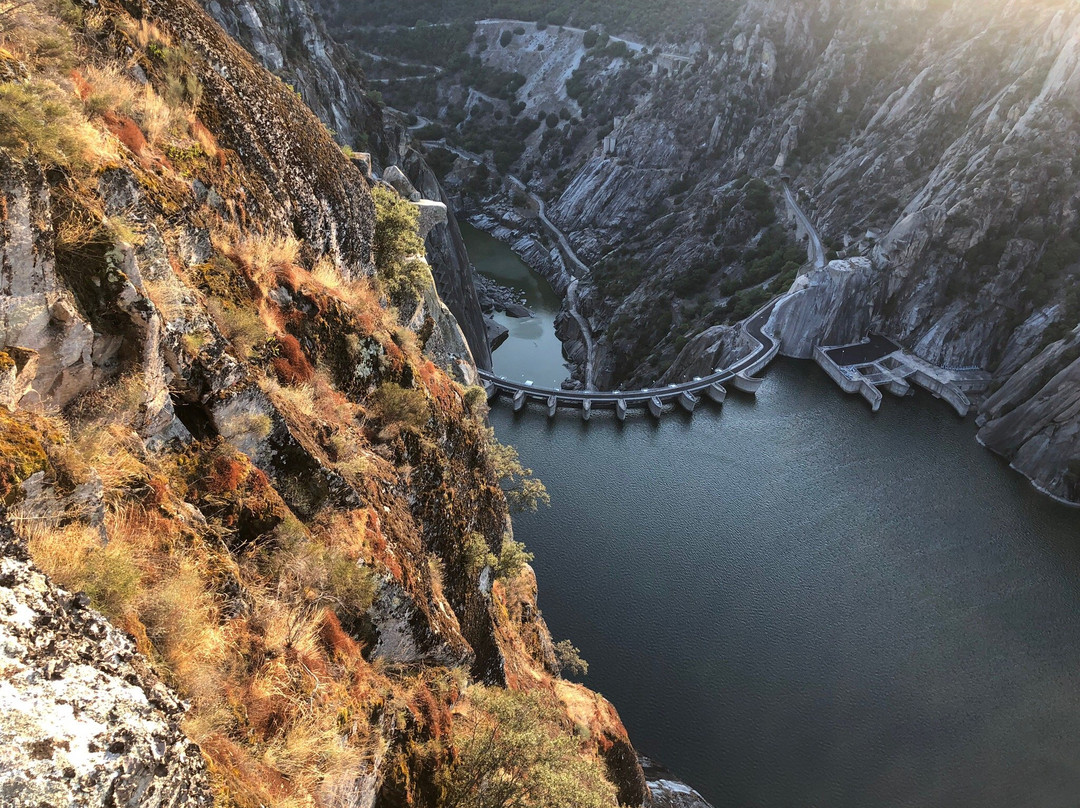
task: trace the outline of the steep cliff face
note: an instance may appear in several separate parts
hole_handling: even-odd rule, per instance
[[[648,798],[641,770],[613,706],[559,675],[550,636],[536,607],[535,580],[510,525],[506,492],[524,504],[539,496],[535,487],[512,487],[528,476],[486,428],[483,391],[454,382],[448,371],[471,371],[457,350],[465,341],[434,289],[420,234],[421,208],[350,161],[292,89],[263,69],[192,0],[152,0],[136,5],[100,1],[84,7],[19,6],[3,58],[0,157],[3,268],[0,277],[0,497],[36,565],[61,587],[78,592],[134,640],[123,640],[26,566],[10,542],[0,547],[0,598],[8,602],[9,668],[27,673],[6,681],[4,733],[21,740],[0,770],[0,793],[19,791],[33,777],[45,801],[67,801],[73,780],[64,761],[82,742],[136,725],[125,749],[113,743],[72,762],[86,805],[199,803],[204,765],[214,800],[221,805],[433,806],[495,774],[476,761],[463,773],[471,743],[500,715],[515,715],[546,749],[544,787],[580,790],[596,805],[640,804]],[[59,693],[65,672],[40,656],[46,612],[55,612],[56,629],[100,635],[102,660],[71,639],[87,668],[71,667],[73,689],[99,682],[102,698],[68,739],[29,715]],[[147,679],[120,685],[135,647],[191,708],[185,714]]]
[[[764,281],[774,293],[792,281],[794,222],[784,221],[780,177],[787,175],[835,258],[869,258],[882,273],[869,322],[920,355],[945,366],[980,366],[1005,380],[1080,321],[1077,161],[1080,14],[1064,0],[906,3],[747,0],[736,7],[719,36],[682,37],[655,47],[566,29],[505,22],[479,24],[468,52],[493,68],[524,77],[523,89],[509,98],[486,98],[468,88],[472,73],[448,71],[433,79],[438,94],[426,97],[412,91],[419,112],[433,115],[456,98],[469,114],[444,132],[458,146],[520,130],[522,145],[509,166],[549,199],[549,213],[593,270],[580,295],[598,334],[599,383],[653,383],[668,371],[695,336],[746,315],[761,300]],[[1042,486],[1063,496],[1059,468],[1037,470],[1047,458],[1023,466]]]
[[[334,42],[306,0],[290,0],[284,4],[210,0],[203,5],[218,22],[269,70],[293,87],[342,144],[374,156],[376,170],[391,166],[404,166],[425,199],[445,202],[442,190],[421,157],[416,152],[401,120],[369,96],[364,72],[348,50]],[[474,360],[480,367],[490,367],[490,354],[483,317],[474,287],[467,254],[452,213],[447,223],[431,229],[426,239],[427,252],[440,294],[465,334]]]
[[[1045,492],[1072,502],[1080,501],[1080,429],[1076,423],[1080,406],[1080,335],[1075,331],[1066,338],[1050,345],[1009,379],[985,404],[980,419],[981,429],[977,437],[982,444],[1010,459],[1014,468],[1034,480]]]
[[[823,268],[813,270],[799,279],[793,286],[788,297],[778,305],[770,322],[771,330],[780,337],[782,355],[794,358],[811,359],[815,347],[823,345],[842,345],[859,341],[866,336],[872,324],[875,305],[881,293],[881,276],[866,259],[851,259],[844,261],[836,261]]]

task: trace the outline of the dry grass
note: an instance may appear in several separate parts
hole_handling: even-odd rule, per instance
[[[385,739],[373,728],[385,709],[409,710],[444,736],[445,698],[363,659],[356,629],[374,597],[373,568],[432,578],[437,598],[443,597],[440,562],[418,554],[413,567],[389,566],[399,551],[388,539],[408,510],[391,515],[377,506],[324,516],[308,529],[296,522],[263,473],[221,439],[151,452],[132,430],[146,403],[144,380],[136,373],[85,397],[66,411],[70,426],[42,439],[47,445],[24,464],[64,490],[99,477],[104,488],[106,544],[84,514],[68,513],[66,523],[13,514],[38,564],[66,587],[88,591],[94,604],[130,633],[172,686],[193,705],[184,726],[209,757],[221,806],[332,806],[355,799],[355,781]],[[18,26],[0,26],[0,46],[27,64],[33,80],[0,87],[0,114],[8,147],[69,170],[51,192],[58,219],[58,249],[78,258],[88,247],[142,239],[132,217],[106,217],[97,188],[97,171],[107,163],[131,168],[147,188],[203,165],[220,147],[194,114],[200,92],[181,44],[147,21],[129,21],[119,9],[67,10],[83,24],[112,35],[111,21],[121,23],[134,46],[144,49],[157,90],[131,81],[125,63],[92,63],[92,37],[70,36],[64,23],[35,4],[16,14]],[[205,292],[214,319],[243,361],[268,358],[276,348],[292,369],[304,370],[302,346],[316,355],[296,311],[284,312],[267,294],[277,285],[300,291],[348,327],[358,347],[374,334],[397,370],[419,363],[414,336],[399,329],[370,280],[347,282],[327,256],[317,260],[292,236],[246,234],[215,221],[198,223],[215,231],[221,266],[192,267],[179,278],[148,284],[148,293],[166,320],[174,321]],[[337,391],[327,376],[316,371],[298,385],[262,378],[262,386],[302,439],[322,446],[337,467],[374,492],[371,474],[394,482],[407,472],[371,452],[360,406]],[[234,431],[264,437],[272,424],[266,415],[240,415]],[[185,349],[198,355],[208,334],[185,339]]]
[[[238,359],[247,360],[258,346],[265,344],[270,339],[271,333],[263,318],[249,308],[212,299],[207,301],[206,307],[224,337],[229,340]]]
[[[348,285],[329,257],[323,256],[316,263],[311,273],[312,279],[330,291],[339,293],[346,289]]]
[[[187,306],[187,291],[180,280],[174,276],[156,280],[146,280],[144,284],[147,297],[151,300],[163,319],[167,323],[174,322],[182,317]],[[203,335],[208,339],[210,335]]]
[[[299,270],[300,242],[293,236],[265,235],[250,233],[241,233],[235,226],[218,232],[215,241],[215,249],[234,263],[258,289],[267,290],[274,288]]]
[[[98,530],[81,523],[62,525],[60,521],[28,516],[16,509],[11,515],[12,523],[17,531],[27,542],[31,554],[38,566],[60,586],[71,591],[83,591],[89,595],[93,606],[115,620],[123,621],[133,605],[139,591],[141,571],[136,561],[138,548],[129,543],[130,536],[119,535],[105,545]]]
[[[273,378],[267,376],[260,379],[260,385],[275,405],[287,419],[294,423],[306,421],[310,422],[317,419],[319,408],[316,398],[315,386],[311,384],[302,384],[294,386],[283,385]]]

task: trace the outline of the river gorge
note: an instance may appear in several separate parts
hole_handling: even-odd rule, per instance
[[[538,408],[516,415],[496,404],[490,416],[500,440],[514,444],[551,492],[552,507],[515,519],[517,535],[536,555],[535,567],[544,586],[540,606],[556,637],[571,637],[591,664],[588,684],[616,702],[640,751],[663,761],[716,805],[1073,805],[1080,780],[1080,742],[1070,730],[1080,719],[1080,548],[1076,544],[1076,512],[1049,500],[974,441],[975,426],[927,394],[890,402],[878,415],[840,393],[813,363],[782,360],[772,366],[756,399],[733,395],[722,409],[703,405],[692,417],[674,414],[657,423],[644,414],[620,426],[611,414],[597,414],[587,425],[574,410],[550,419]],[[541,377],[561,360],[527,337],[512,336],[493,356],[500,375]],[[512,264],[510,249],[489,244],[473,258],[482,274]]]

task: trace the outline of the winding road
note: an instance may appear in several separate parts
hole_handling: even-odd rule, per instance
[[[616,407],[620,401],[629,407],[648,406],[653,399],[666,403],[679,400],[685,393],[694,396],[734,379],[750,382],[750,376],[765,367],[779,352],[779,342],[765,330],[775,307],[784,297],[780,296],[771,301],[743,323],[744,332],[759,345],[750,355],[708,376],[661,388],[649,388],[627,391],[564,390],[540,387],[505,379],[485,370],[477,371],[491,398],[503,393],[541,401],[554,401],[555,405],[584,408],[599,407]]]
[[[812,222],[798,204],[794,194],[785,180],[782,184],[786,202],[800,225],[808,235],[808,259],[814,268],[824,268],[826,264],[826,252],[823,244]]]
[[[478,374],[492,400],[502,393],[514,396],[516,408],[526,400],[546,401],[552,410],[556,407],[603,408],[650,407],[675,401],[687,402],[685,396],[698,396],[731,381],[753,388],[756,382],[750,377],[768,365],[779,352],[780,342],[765,329],[777,305],[786,298],[786,294],[776,297],[741,323],[745,334],[759,346],[750,354],[725,368],[719,368],[711,375],[661,388],[646,388],[628,391],[598,391],[594,389],[595,344],[588,324],[577,308],[577,291],[580,279],[575,277],[567,289],[567,301],[570,312],[580,326],[587,347],[586,390],[579,391],[539,387],[530,384],[508,380],[489,371],[479,370]],[[536,195],[516,176],[508,176],[509,181],[536,203],[540,220],[555,239],[565,260],[587,277],[590,269],[579,258],[565,235],[548,217],[545,201]],[[807,269],[827,266],[825,248],[811,220],[799,206],[786,180],[782,185],[785,200],[809,239]],[[424,143],[447,149],[464,158],[479,163],[484,162],[479,156],[451,146],[443,140]],[[694,398],[690,408],[698,401]]]
[[[516,176],[507,175],[507,179],[533,201],[537,205],[539,219],[555,240],[565,262],[573,265],[581,275],[587,276],[591,274],[589,268],[577,255],[563,232],[548,218],[545,201],[531,191],[525,183]],[[586,347],[585,385],[587,390],[594,390],[595,366],[595,341],[589,324],[578,308],[577,294],[580,278],[575,276],[569,285],[566,294],[569,313],[579,325]],[[470,162],[485,164],[480,156],[451,145],[443,139],[436,141],[423,141],[424,147],[436,147],[445,149]]]
[[[594,406],[620,408],[620,417],[626,407],[648,406],[657,414],[657,406],[675,401],[687,404],[686,395],[693,397],[687,408],[692,409],[701,393],[709,393],[724,383],[734,380],[738,384],[754,389],[754,380],[748,377],[766,367],[779,352],[780,344],[775,336],[765,330],[775,309],[788,295],[784,294],[773,299],[742,323],[743,332],[759,346],[747,356],[725,368],[719,368],[711,375],[662,388],[604,392],[591,389],[583,391],[555,390],[507,380],[486,371],[479,372],[491,399],[503,393],[515,396],[515,408],[522,406],[526,400],[546,401],[551,411],[560,406],[579,407],[587,411]],[[787,203],[809,238],[807,269],[827,265],[824,246],[811,220],[799,206],[788,184],[783,182],[783,191]],[[555,236],[568,259],[584,272],[589,271],[573,251],[562,232],[547,217],[544,202],[529,191],[519,179],[511,177],[511,181],[538,202],[541,220]],[[567,291],[576,317],[576,299],[577,279]],[[586,343],[590,345],[589,376],[591,380],[591,334]],[[583,333],[589,335],[588,329],[583,326]]]
[[[536,203],[540,220],[556,240],[564,260],[574,265],[586,277],[591,274],[589,268],[582,262],[573,249],[564,233],[548,218],[546,211],[546,203],[534,193],[517,177],[509,176],[509,180],[520,189],[532,200]],[[577,294],[580,278],[575,277],[567,289],[567,301],[570,314],[578,324],[586,345],[586,367],[585,372],[586,386],[588,390],[594,390],[595,344],[590,325],[578,309]]]

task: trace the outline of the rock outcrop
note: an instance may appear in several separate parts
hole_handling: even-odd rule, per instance
[[[640,760],[651,792],[653,808],[713,808],[696,790],[681,781],[662,765],[642,756]]]
[[[752,350],[753,346],[743,333],[741,327],[721,325],[711,328],[695,336],[686,346],[659,382],[664,385],[674,383],[697,377],[704,377],[714,373],[719,368],[727,367]]]
[[[1013,467],[1030,478],[1039,489],[1055,497],[1070,502],[1080,501],[1080,367],[1080,334],[1074,331],[1068,338],[1052,344],[1014,374],[983,406],[980,420],[979,442],[1010,460]]]
[[[785,356],[801,359],[812,359],[814,348],[821,345],[840,345],[857,342],[866,335],[874,321],[875,304],[880,294],[881,278],[868,259],[856,258],[832,263],[823,268],[811,270],[796,281],[789,294],[776,308],[769,324],[770,328],[780,339],[780,352]]]
[[[0,776],[0,802],[12,808],[39,808],[43,805],[132,808],[209,808],[213,803],[201,750],[180,730],[187,706],[154,675],[147,660],[136,652],[133,641],[89,607],[88,598],[58,589],[29,561],[24,544],[15,537],[0,508],[0,669],[0,741],[4,750]]]
[[[413,146],[400,119],[369,98],[363,70],[346,49],[333,41],[307,0],[288,0],[286,4],[224,0],[207,0],[204,5],[210,14],[269,70],[290,84],[343,144],[374,155],[377,170],[409,172],[420,200],[446,205],[447,201],[440,185]],[[473,285],[471,267],[453,214],[446,220],[432,219],[430,228],[424,233],[428,255],[439,293],[465,335],[474,361],[481,367],[490,367],[490,353],[484,322]],[[444,330],[450,326],[441,322],[438,327]]]

